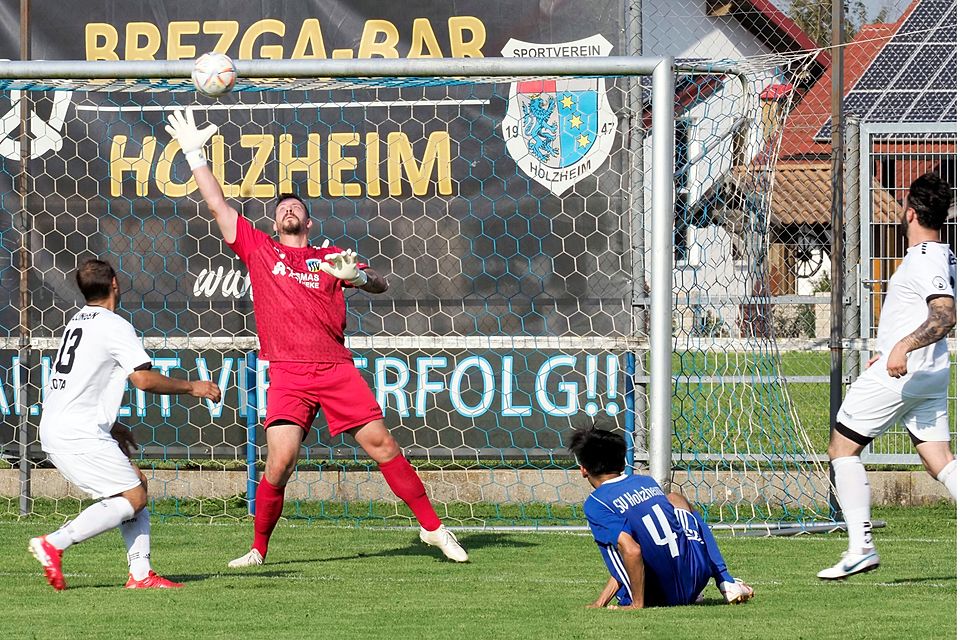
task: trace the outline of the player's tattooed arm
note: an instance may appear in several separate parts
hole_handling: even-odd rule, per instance
[[[359,287],[357,287],[369,293],[378,294],[387,291],[389,285],[385,277],[372,269],[367,268],[363,270],[367,276],[367,282]]]
[[[620,587],[620,583],[612,577],[610,577],[597,599],[586,607],[592,609],[599,608],[605,608],[616,594]]]
[[[950,296],[938,296],[928,300],[928,318],[913,332],[904,337],[894,346],[889,355],[887,365],[888,374],[893,377],[901,377],[907,373],[907,354],[912,351],[935,343],[948,335],[956,323],[956,314],[955,299]]]

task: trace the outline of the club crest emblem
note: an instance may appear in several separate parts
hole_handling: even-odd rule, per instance
[[[523,172],[558,196],[582,179],[596,172],[610,154],[616,133],[618,121],[607,99],[605,79],[601,78],[564,78],[562,79],[520,81],[511,84],[508,107],[502,125],[507,151]],[[542,57],[607,56],[613,47],[601,34],[587,38],[567,43],[537,44],[510,39],[502,51],[503,57]]]

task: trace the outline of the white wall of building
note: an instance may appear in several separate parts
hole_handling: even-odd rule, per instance
[[[731,16],[712,17],[705,14],[705,1],[644,0],[643,9],[645,18],[643,51],[644,55],[670,55],[682,59],[734,60],[744,69],[747,83],[728,77],[723,86],[683,115],[689,122],[689,155],[694,161],[688,171],[688,192],[677,194],[692,205],[730,174],[733,167],[758,154],[761,149],[762,135],[760,92],[767,86],[778,81],[779,70],[771,58],[762,62],[748,62],[745,58],[770,55],[772,51]],[[702,229],[691,228],[686,231],[690,259],[677,265],[673,284],[676,295],[691,299],[729,300],[722,304],[706,306],[730,328],[730,335],[736,338],[739,304],[735,300],[749,297],[754,289],[756,269],[747,264],[734,260],[733,240],[724,228],[712,225]],[[649,252],[652,224],[652,192],[648,181],[645,185],[644,242]],[[650,176],[652,140],[648,135],[644,144],[645,174]],[[736,132],[746,127],[740,158],[734,158]],[[746,253],[755,256],[764,254],[760,248]],[[765,242],[766,238],[755,238],[752,242]],[[689,309],[681,314],[692,317]]]

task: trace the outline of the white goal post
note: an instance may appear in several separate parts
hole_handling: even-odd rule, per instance
[[[649,402],[647,417],[650,474],[663,485],[670,482],[672,423],[672,382],[673,230],[675,192],[674,183],[675,64],[672,57],[620,57],[546,58],[294,60],[236,60],[238,79],[236,90],[262,91],[280,87],[302,89],[331,86],[338,79],[368,80],[390,78],[440,78],[467,83],[480,77],[486,82],[508,82],[517,78],[540,78],[652,76],[652,145],[651,166],[652,216],[649,323]],[[9,90],[91,90],[102,92],[192,91],[193,61],[0,61],[0,87]],[[7,339],[21,350],[30,350],[30,327],[20,326],[20,339]]]

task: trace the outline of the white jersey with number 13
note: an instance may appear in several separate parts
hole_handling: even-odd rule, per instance
[[[104,307],[86,305],[67,324],[58,352],[52,364],[45,390],[39,431],[42,450],[48,453],[71,454],[89,452],[114,443],[110,431],[120,407],[127,377],[137,369],[152,362],[131,324]]]

